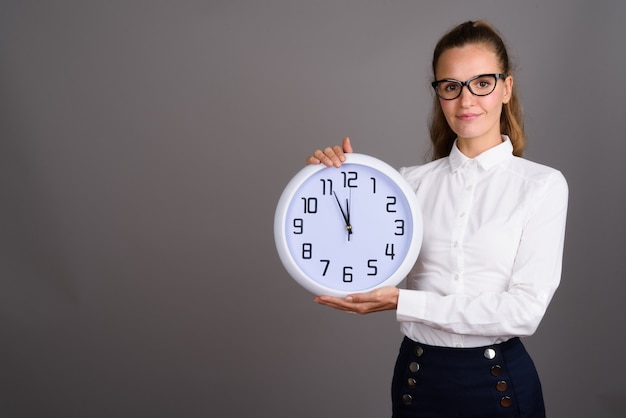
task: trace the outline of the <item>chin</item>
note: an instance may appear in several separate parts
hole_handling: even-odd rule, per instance
[[[469,126],[465,125],[460,127],[459,126],[455,127],[458,129],[453,129],[459,139],[470,140],[477,138],[482,138],[489,137],[493,134],[495,130],[491,127],[475,126]]]
[[[457,134],[458,139],[468,140],[472,140],[472,139],[481,137],[485,135],[485,132],[469,130],[465,130],[460,130],[454,132]]]

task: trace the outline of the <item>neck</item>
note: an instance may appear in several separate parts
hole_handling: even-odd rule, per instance
[[[463,154],[469,158],[474,158],[491,148],[492,148],[502,143],[502,138],[500,134],[490,138],[481,139],[477,138],[457,138],[457,147]]]

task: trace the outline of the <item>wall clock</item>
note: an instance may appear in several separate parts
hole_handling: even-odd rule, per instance
[[[290,275],[303,287],[317,295],[345,296],[352,293],[366,292],[379,287],[398,284],[405,278],[417,259],[421,245],[423,228],[421,211],[414,191],[398,171],[383,161],[363,154],[349,153],[340,168],[311,165],[306,166],[295,175],[287,185],[279,199],[274,218],[274,237],[280,260]]]

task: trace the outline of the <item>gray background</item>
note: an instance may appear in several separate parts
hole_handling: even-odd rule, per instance
[[[287,276],[274,250],[272,225],[278,195],[312,150],[350,135],[357,151],[376,156],[397,167],[423,163],[427,148],[427,120],[431,101],[429,64],[433,45],[448,28],[467,19],[485,18],[502,31],[517,65],[517,79],[525,109],[529,144],[527,158],[561,169],[569,181],[571,193],[562,285],[536,335],[525,340],[540,370],[550,417],[623,417],[626,404],[624,261],[626,250],[624,163],[626,2],[618,1],[288,1],[0,1],[0,417],[389,417],[391,372],[401,337],[393,312],[354,317],[315,305],[310,294]]]

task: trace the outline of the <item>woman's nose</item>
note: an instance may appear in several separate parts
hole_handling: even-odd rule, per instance
[[[468,86],[463,86],[462,90],[461,88],[461,93],[457,100],[459,100],[461,105],[465,107],[472,104],[474,99],[474,96],[470,91]]]

